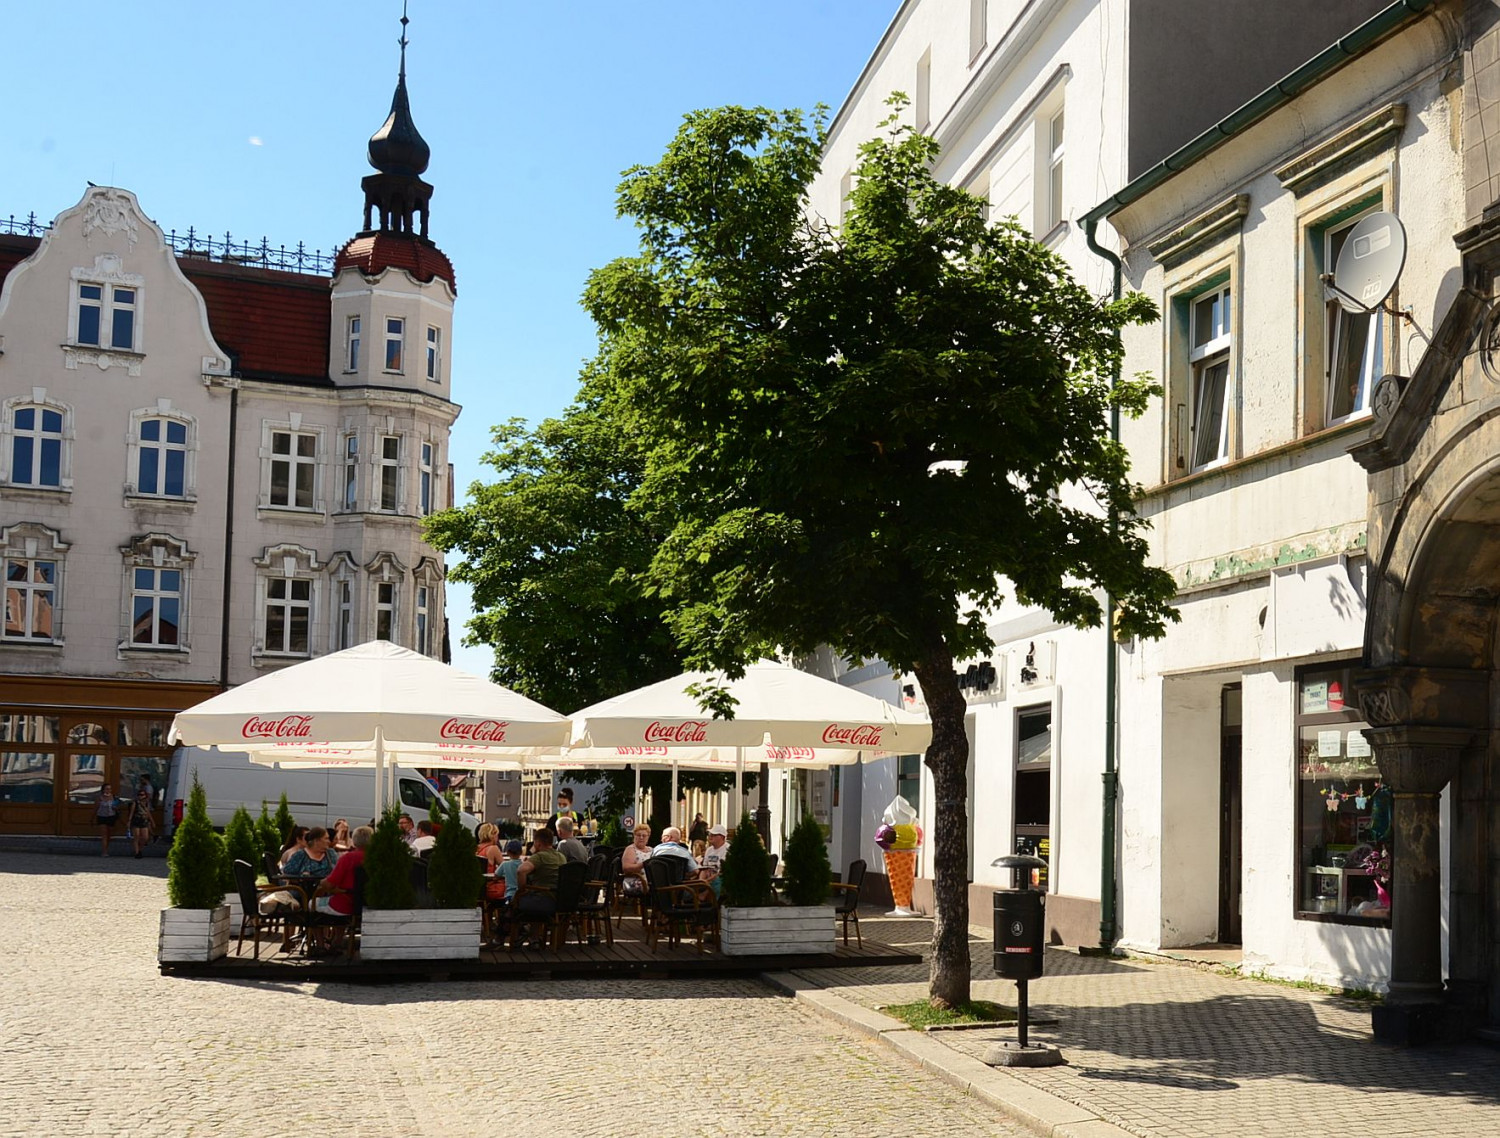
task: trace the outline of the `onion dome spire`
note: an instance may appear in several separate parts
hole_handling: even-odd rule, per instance
[[[405,55],[408,40],[406,32],[409,21],[403,1],[398,79],[387,119],[369,140],[367,151],[368,161],[379,173],[363,178],[362,187],[366,192],[364,231],[412,233],[419,223],[421,236],[427,236],[429,203],[433,188],[421,179],[430,161],[430,149],[412,119],[406,82]],[[379,227],[372,227],[372,215],[378,211]]]

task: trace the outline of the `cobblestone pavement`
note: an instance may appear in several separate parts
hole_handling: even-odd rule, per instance
[[[159,861],[10,852],[0,858],[0,1088],[0,1134],[51,1135],[434,1135],[556,1131],[594,1136],[787,1135],[1016,1135],[1024,1132],[992,1110],[908,1062],[752,981],[339,985],[286,985],[161,977],[154,962],[158,913],[165,900],[165,866]]]
[[[1033,1017],[1057,1018],[1056,1026],[1032,1027],[1033,1039],[1061,1046],[1070,1065],[1046,1070],[1012,1071],[1019,1078],[1142,1136],[1170,1138],[1233,1134],[1312,1136],[1316,1135],[1500,1135],[1500,1052],[1479,1046],[1397,1051],[1371,1042],[1368,1004],[1267,982],[1208,972],[1177,964],[1081,957],[1070,951],[1048,950],[1045,976],[1029,985]],[[926,992],[925,967],[804,972],[802,977],[869,1008],[921,998]],[[972,937],[974,996],[1014,1006],[1015,984],[994,978],[989,939]],[[924,945],[931,931],[927,920],[862,919],[864,935],[889,943]],[[947,1046],[979,1058],[994,1041],[1015,1038],[1014,1029],[938,1033]]]

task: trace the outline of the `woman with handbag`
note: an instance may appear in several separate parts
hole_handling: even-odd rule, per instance
[[[129,807],[127,827],[134,841],[134,857],[138,859],[142,858],[144,849],[150,840],[155,828],[150,793],[143,789],[137,795]]]
[[[113,828],[118,819],[118,809],[119,801],[115,796],[112,785],[106,784],[101,787],[96,808],[96,823],[99,827],[101,840],[101,857],[109,857]]]

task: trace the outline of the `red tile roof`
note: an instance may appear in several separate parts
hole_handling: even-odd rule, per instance
[[[11,268],[30,255],[40,243],[40,238],[15,235],[0,235],[0,286],[2,286]]]
[[[233,355],[236,371],[248,378],[277,379],[311,379],[329,382],[329,356],[331,313],[330,283],[329,278],[240,266],[191,257],[179,257],[179,266],[205,298],[211,330],[218,344]]]
[[[375,276],[387,268],[405,269],[416,279],[424,283],[440,278],[448,282],[456,294],[456,278],[450,261],[432,241],[413,235],[378,232],[356,235],[336,256],[334,275],[344,268],[354,267],[367,276]]]

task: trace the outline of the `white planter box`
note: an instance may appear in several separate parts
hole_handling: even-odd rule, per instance
[[[228,905],[221,905],[213,910],[168,908],[161,911],[158,958],[162,962],[208,962],[226,955],[230,938],[230,909]]]
[[[833,906],[826,905],[805,907],[790,906],[754,908],[724,907],[720,913],[721,952],[731,956],[832,953],[834,949],[835,927]]]
[[[373,910],[366,908],[361,917],[359,955],[362,960],[476,959],[481,949],[481,910],[434,909]]]

